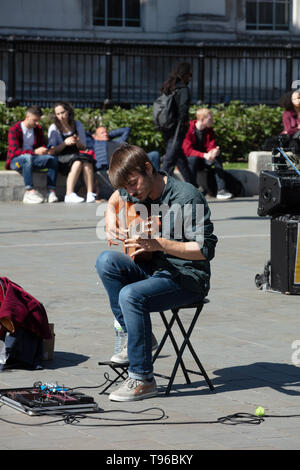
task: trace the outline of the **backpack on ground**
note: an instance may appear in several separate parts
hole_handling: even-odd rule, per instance
[[[176,123],[176,109],[177,109],[175,101],[175,95],[176,91],[168,95],[163,93],[154,101],[153,106],[153,118],[156,129],[161,131],[168,130],[172,129]]]

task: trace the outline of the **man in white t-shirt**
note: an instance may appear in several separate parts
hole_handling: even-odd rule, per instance
[[[47,176],[47,183],[48,187],[47,202],[52,203],[58,201],[55,191],[58,166],[57,158],[54,156],[52,151],[46,148],[43,130],[39,124],[40,122],[42,113],[39,107],[35,106],[30,106],[26,111],[25,119],[16,123],[9,129],[8,138],[8,147],[6,169],[22,170],[25,186],[25,192],[23,200],[24,203],[40,203],[44,202],[44,198],[38,191],[34,189],[32,173],[34,169],[48,169]]]

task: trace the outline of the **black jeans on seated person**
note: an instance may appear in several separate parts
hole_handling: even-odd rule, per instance
[[[225,190],[225,182],[223,165],[221,156],[216,157],[214,161],[210,162],[205,159],[194,156],[188,156],[187,159],[189,167],[192,173],[196,177],[197,173],[207,168],[213,168],[214,170],[217,187],[217,191]]]

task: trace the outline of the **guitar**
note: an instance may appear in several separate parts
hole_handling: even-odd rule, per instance
[[[146,205],[131,203],[127,201],[123,201],[123,203],[119,204],[117,222],[119,227],[125,228],[127,231],[127,238],[133,239],[138,237],[147,238],[154,238],[159,235],[161,227],[160,216],[151,216],[149,208]],[[152,257],[152,252],[144,252],[137,255],[132,255],[136,251],[136,247],[125,247],[125,241],[123,241],[123,253],[127,254],[135,261],[149,261]]]

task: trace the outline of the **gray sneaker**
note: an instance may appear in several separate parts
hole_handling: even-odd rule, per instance
[[[113,355],[110,360],[113,362],[124,365],[129,363],[128,355],[127,350],[127,339],[126,342],[123,347],[123,349],[120,353],[116,354]],[[152,332],[152,351],[156,350],[158,347],[158,343],[154,334]]]
[[[115,391],[110,393],[109,399],[113,401],[134,401],[152,397],[156,396],[158,392],[156,382],[153,377],[151,381],[149,380],[139,380],[128,377],[119,388]]]

